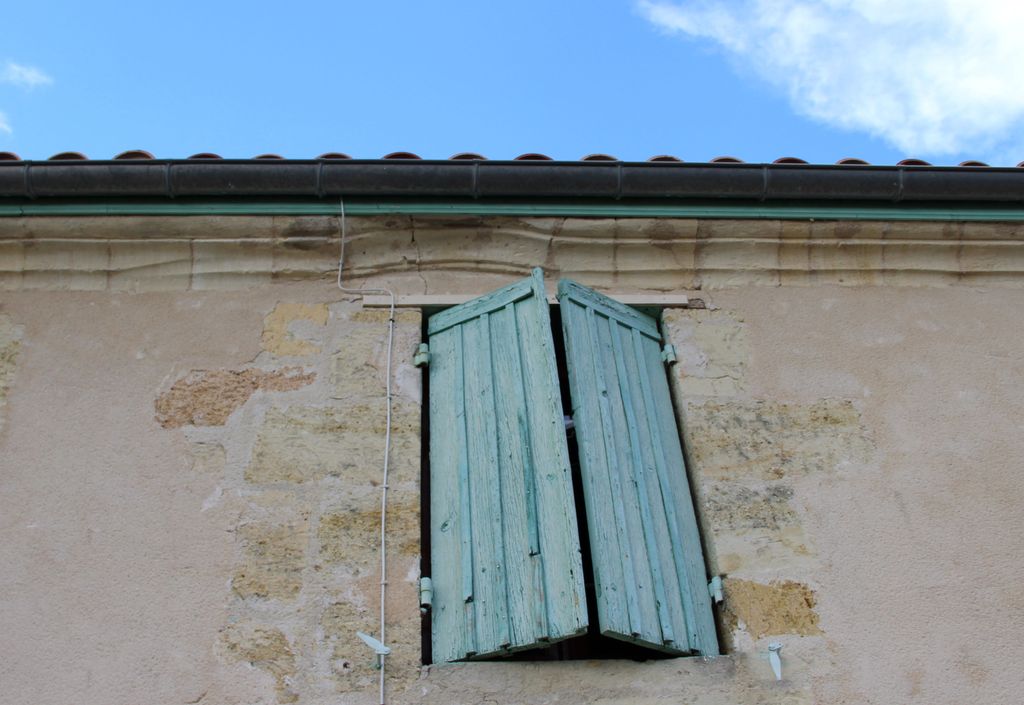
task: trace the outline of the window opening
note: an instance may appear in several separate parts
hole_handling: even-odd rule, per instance
[[[677,655],[603,635],[600,630],[594,572],[591,556],[591,545],[577,440],[575,430],[571,428],[566,432],[575,507],[580,544],[587,609],[590,618],[586,633],[557,642],[546,647],[534,648],[472,660],[495,661],[549,661],[611,659],[643,661],[677,658]],[[430,393],[429,368],[422,369],[421,442],[421,575],[431,574],[430,535],[431,531],[430,484]],[[563,416],[571,419],[572,405],[560,305],[549,304],[552,337],[554,343]],[[422,656],[425,666],[433,663],[430,611],[422,615]],[[422,312],[422,340],[428,340],[428,318],[448,307],[423,307]],[[660,307],[647,306],[636,309],[655,318],[661,332]],[[678,400],[674,388],[669,384],[673,415],[677,419]],[[713,608],[716,630],[721,634],[720,614]],[[690,458],[680,433],[679,435],[688,468]],[[701,534],[701,547],[704,551],[704,538]],[[692,482],[687,471],[686,483]]]

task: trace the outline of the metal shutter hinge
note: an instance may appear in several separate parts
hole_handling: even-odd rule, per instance
[[[662,349],[661,356],[662,361],[667,364],[672,364],[677,362],[676,348],[670,343],[665,343]]]
[[[432,596],[433,598],[432,582],[430,577],[420,577],[420,609],[421,613],[425,614],[432,608]]]
[[[721,576],[716,576],[711,579],[708,585],[709,594],[715,604],[720,604],[724,601],[723,584]]]
[[[429,359],[430,357],[428,343],[421,343],[418,347],[417,352],[414,354],[413,361],[414,366],[421,367],[429,365]]]

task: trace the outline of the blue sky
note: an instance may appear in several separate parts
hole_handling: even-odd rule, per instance
[[[886,165],[912,155],[943,165],[973,158],[1006,165],[1024,159],[1018,82],[1017,9],[999,13],[996,0],[906,0],[898,11],[879,0],[739,0],[732,2],[659,2],[628,0],[293,2],[39,2],[7,5],[0,51],[0,148],[37,160],[68,149],[105,159],[125,149],[145,148],[159,157],[185,157],[202,150],[239,158],[269,152],[306,159],[331,150],[371,159],[399,149],[438,159],[464,150],[504,159],[534,151],[569,160],[598,151],[635,161],[666,152],[694,162],[730,154],[755,163],[789,155],[827,164],[849,155]]]

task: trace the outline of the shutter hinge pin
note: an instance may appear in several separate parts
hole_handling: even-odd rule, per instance
[[[724,601],[723,584],[721,576],[714,576],[708,584],[708,588],[710,596],[715,604],[720,604]]]
[[[433,594],[431,578],[425,576],[420,578],[420,610],[422,614],[427,614],[432,606],[432,600]]]
[[[428,343],[420,343],[416,353],[414,354],[413,361],[414,366],[421,367],[429,365],[429,359],[430,357]]]
[[[676,348],[670,343],[665,343],[662,349],[661,356],[662,361],[667,364],[672,364],[677,362]]]

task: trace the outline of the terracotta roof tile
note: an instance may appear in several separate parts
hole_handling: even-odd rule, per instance
[[[152,160],[159,159],[150,152],[142,149],[125,150],[114,156],[113,160]],[[67,151],[52,155],[48,160],[59,161],[86,161],[90,158],[81,152]],[[459,152],[449,157],[450,162],[467,160],[488,161],[488,157],[476,152]],[[406,151],[395,151],[378,158],[386,160],[422,160],[419,155]],[[592,153],[581,157],[576,161],[593,162],[597,161],[614,162],[621,161],[618,157],[603,153]],[[744,164],[748,163],[738,157],[723,155],[699,163],[724,164]],[[541,153],[525,153],[514,157],[514,161],[556,161],[551,157]],[[345,153],[333,151],[321,154],[315,159],[324,160],[346,160],[355,158]],[[810,164],[806,160],[791,155],[774,159],[771,164]],[[650,156],[646,161],[683,163],[684,159],[668,154]],[[929,162],[916,158],[906,158],[897,162],[895,166],[934,166]],[[848,157],[837,160],[836,165],[848,165],[871,166],[869,162],[858,158]],[[193,160],[222,159],[221,155],[210,152],[202,152],[186,157]],[[256,160],[286,160],[291,158],[276,154],[265,153],[248,158]],[[22,161],[22,157],[12,151],[1,151],[0,161]],[[956,165],[962,167],[991,167],[987,163],[976,160],[965,160]],[[1024,167],[1022,160],[1016,167]],[[364,156],[355,159],[366,160]]]
[[[114,157],[115,160],[133,160],[138,159],[151,160],[155,158],[153,154],[144,150],[129,150],[122,152]]]
[[[68,151],[66,152],[61,152],[49,157],[49,160],[54,161],[73,160],[77,161],[88,160],[88,158],[85,154],[78,152]]]

